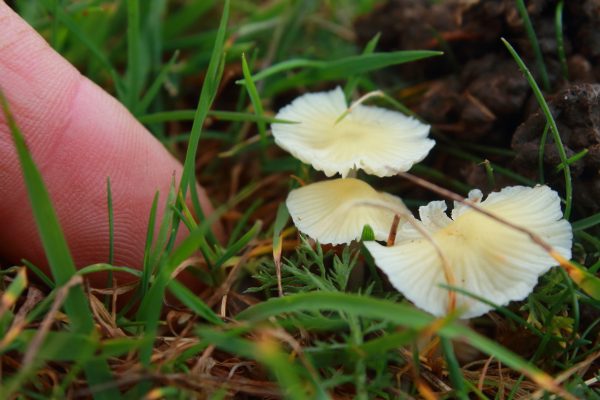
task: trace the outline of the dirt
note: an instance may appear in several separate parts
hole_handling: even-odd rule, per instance
[[[528,83],[500,39],[505,38],[518,51],[541,87],[541,76],[537,70],[533,51],[514,0],[448,0],[435,4],[419,0],[390,0],[382,5],[373,13],[357,21],[355,27],[360,43],[366,43],[378,32],[382,33],[378,51],[421,49],[437,49],[445,52],[445,56],[432,58],[400,67],[391,73],[400,75],[408,82],[425,82],[423,94],[409,105],[432,126],[432,130],[441,146],[427,161],[450,176],[485,189],[486,173],[481,166],[473,166],[473,162],[444,154],[444,144],[459,140],[514,151],[514,156],[501,156],[483,153],[477,154],[534,181],[539,179],[539,145],[546,121],[537,104]],[[575,195],[574,202],[577,219],[600,210],[600,92],[600,31],[596,28],[600,22],[600,0],[565,1],[563,16],[564,45],[569,76],[565,80],[559,60],[555,26],[555,14],[558,1],[546,0],[530,0],[525,2],[538,39],[548,73],[551,88],[545,95],[556,121],[568,157],[587,150],[583,158],[571,165]],[[560,161],[556,147],[549,132],[543,155],[544,175],[547,183],[564,194],[563,172],[555,170]],[[517,183],[509,179],[497,176],[496,187]],[[387,80],[383,74],[379,79]]]

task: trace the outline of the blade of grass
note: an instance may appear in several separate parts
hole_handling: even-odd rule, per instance
[[[525,64],[518,54],[508,41],[503,38],[500,38],[517,63],[520,69],[525,76],[529,83],[541,109],[545,116],[547,121],[550,125],[550,129],[561,160],[561,164],[565,166],[563,170],[565,183],[566,199],[565,205],[564,218],[568,220],[570,218],[572,205],[572,181],[570,168],[568,166],[566,152],[561,139],[555,120],[545,99],[535,80]]]
[[[469,192],[472,188],[472,187],[458,180],[449,177],[442,172],[437,169],[429,167],[425,165],[421,164],[415,164],[412,169],[413,172],[424,176],[431,179],[447,184],[452,187],[459,192],[465,194]]]
[[[142,272],[137,269],[121,266],[114,266],[110,264],[99,263],[95,264],[89,265],[77,271],[77,275],[85,275],[93,273],[102,272],[122,272],[127,273],[140,279]]]
[[[342,79],[348,76],[361,74],[386,67],[423,59],[444,54],[437,51],[401,51],[385,53],[375,53],[353,56],[331,61],[325,61],[302,59],[286,60],[256,74],[252,79],[255,83],[275,74],[297,68],[303,68],[303,70],[293,77],[288,79],[278,80],[266,88],[263,94],[266,98],[279,92],[295,87],[303,86],[315,81],[322,82]],[[244,80],[238,80],[237,84],[244,84]]]
[[[54,289],[56,285],[41,269],[32,263],[27,260],[24,259],[20,261],[39,278],[48,288],[53,289]]]
[[[530,43],[534,52],[537,68],[545,91],[550,90],[550,83],[540,47],[538,42],[537,37],[530,18],[527,9],[523,0],[515,0],[517,8],[522,19]]]
[[[376,357],[383,354],[411,343],[418,338],[419,331],[415,330],[404,330],[406,331],[385,334],[360,345],[357,350],[359,352],[363,352],[371,357]]]
[[[599,224],[600,224],[600,213],[598,213],[583,219],[581,219],[573,223],[572,224],[573,231],[578,231],[587,229],[595,226]]]
[[[352,94],[355,90],[361,77],[358,75],[354,75],[349,78],[344,88],[344,94],[347,101],[351,101]],[[381,33],[377,33],[366,45],[364,49],[362,54],[372,54],[375,50],[381,36]]]
[[[440,340],[442,349],[447,366],[450,379],[454,387],[454,394],[458,399],[465,400],[469,400],[468,392],[465,385],[465,380],[460,368],[460,366],[454,351],[452,342],[448,338],[442,337]]]
[[[536,182],[532,180],[514,172],[511,169],[502,167],[494,163],[490,163],[491,167],[493,168],[496,173],[503,175],[515,181],[515,182],[530,186],[534,186]],[[473,155],[458,148],[449,146],[445,146],[441,151],[448,153],[467,160],[470,160],[478,164],[482,163],[484,161],[482,158]]]
[[[571,165],[585,157],[588,154],[589,150],[587,149],[583,149],[583,150],[575,154],[567,159],[566,164],[567,165]],[[559,172],[564,169],[564,164],[560,163],[562,164],[557,165],[554,171]]]
[[[111,186],[110,177],[107,177],[107,206],[108,216],[109,238],[109,243],[108,264],[114,264],[114,217],[112,197],[112,193]],[[109,275],[109,286],[112,285],[112,275]]]
[[[545,145],[546,147],[548,133],[551,125],[547,122],[545,126],[544,130],[540,139],[540,143],[538,151],[538,177],[539,181],[543,184],[545,182],[544,163]]]
[[[0,299],[0,320],[5,312],[11,308],[15,304],[19,297],[28,285],[26,270],[23,266],[17,270],[16,276],[7,288],[3,289],[3,293]]]
[[[171,236],[173,232],[172,224],[174,217],[173,207],[176,203],[177,199],[177,195],[175,189],[175,183],[172,181],[164,208],[163,217],[153,244],[150,251],[149,263],[147,272],[149,273],[148,278],[154,273],[161,257],[165,252]],[[153,229],[155,227],[148,227]]]
[[[333,310],[366,318],[379,319],[414,329],[424,329],[435,320],[432,316],[406,305],[360,295],[336,292],[309,292],[289,295],[281,298],[273,298],[248,308],[237,315],[238,320],[257,323],[282,314],[304,311],[320,311]],[[464,326],[451,321],[436,332],[439,336],[465,341],[481,351],[494,357],[509,366],[525,374],[546,390],[565,395],[564,390],[548,375],[536,367],[504,347]]]
[[[260,231],[262,227],[262,221],[257,221],[251,229],[245,234],[236,242],[227,248],[226,250],[214,263],[213,269],[218,269],[236,254],[244,248],[257,236]]]
[[[192,197],[194,201],[194,210],[199,218],[204,216],[198,200],[198,195],[196,185],[196,156],[202,130],[202,127],[217,93],[218,88],[223,67],[223,58],[230,4],[230,0],[226,0],[223,7],[222,15],[214,45],[213,50],[202,88],[191,131],[184,164],[184,168],[180,184],[180,191],[185,199],[188,187],[192,192]],[[178,225],[176,221],[175,226],[175,231]]]
[[[134,111],[137,103],[142,84],[141,80],[142,76],[140,58],[140,49],[142,45],[140,37],[140,9],[139,0],[127,0],[127,71],[126,75],[127,83],[127,89],[125,103],[129,110]]]
[[[584,267],[572,261],[573,267],[566,271],[574,282],[588,294],[593,298],[600,301],[600,278],[595,275],[591,273]]]
[[[292,363],[289,356],[281,350],[280,345],[274,340],[268,336],[262,337],[257,341],[252,341],[240,338],[235,330],[224,332],[206,328],[200,328],[197,333],[205,341],[227,351],[243,357],[256,360],[267,367],[275,377],[283,394],[286,399],[300,399],[313,398],[306,390],[306,386],[300,376],[300,371],[296,363]]]
[[[167,63],[168,64],[163,65],[160,70],[154,81],[140,101],[135,104],[136,115],[146,112],[146,111],[156,97],[162,85],[166,79],[167,75],[172,69],[179,55],[179,51],[175,51],[174,53]]]
[[[279,296],[283,296],[283,292],[281,270],[281,259],[283,239],[282,236],[282,232],[289,219],[289,211],[286,206],[285,201],[279,204],[274,224],[274,228],[272,242],[273,251],[272,254],[276,269],[278,289]]]
[[[260,118],[264,115],[264,111],[260,97],[256,85],[252,79],[252,75],[248,64],[246,60],[245,54],[242,54],[242,69],[246,88],[255,112],[256,116]],[[263,154],[266,149],[267,145],[266,125],[263,120],[257,122],[258,130],[260,135]]]
[[[107,205],[108,217],[109,237],[109,241],[108,264],[114,264],[114,218],[112,198],[112,192],[111,188],[110,177],[107,177]],[[113,272],[112,270],[108,272],[107,279],[107,283],[106,287],[113,287]],[[111,296],[107,295],[104,302],[105,307],[108,309],[111,301]]]
[[[240,234],[247,223],[250,217],[259,206],[263,204],[263,199],[257,199],[248,207],[231,232],[229,236],[230,236],[228,242],[226,246],[228,248],[237,240]]]
[[[561,71],[564,79],[568,81],[569,79],[569,75],[567,61],[564,44],[563,17],[564,1],[559,1],[556,6],[555,17],[555,31],[556,35],[557,47],[558,56],[561,67]]]
[[[159,193],[156,191],[152,204],[148,220],[148,224],[144,252],[144,256],[139,286],[136,292],[123,308],[119,311],[118,315],[119,317],[125,315],[137,302],[147,290],[150,276],[152,246],[154,239],[154,235],[157,207],[158,209],[158,203]]]
[[[186,287],[182,284],[175,280],[173,280],[168,283],[168,290],[174,295],[186,306],[197,315],[203,318],[214,325],[222,325],[223,322],[216,313],[205,304],[202,300]]]
[[[327,61],[304,59],[296,59],[284,61],[266,69],[258,73],[252,77],[254,82],[259,81],[278,73],[287,71],[291,69],[300,68],[318,71],[318,76],[327,79],[333,79],[350,75],[358,74],[380,69],[385,67],[415,61],[444,54],[438,51],[413,50],[409,51],[401,51],[381,53],[373,53],[346,57],[337,60]],[[243,81],[236,81],[242,85]]]
[[[178,199],[178,204],[179,210],[177,207],[173,207],[173,211],[177,214],[181,221],[185,224],[189,231],[194,230],[198,225],[194,219],[194,218],[186,203],[180,193]],[[220,246],[215,246],[216,250],[213,249],[206,240],[208,238],[204,238],[200,243],[200,250],[205,260],[209,267],[213,267],[212,266],[217,257],[217,253]]]
[[[225,111],[209,110],[207,116],[212,117],[218,120],[237,122],[252,122],[275,123],[292,124],[298,122],[279,119],[263,115],[259,115],[243,112]],[[176,111],[167,111],[144,115],[138,118],[140,122],[147,124],[176,121],[193,121],[197,112],[193,110],[178,110]]]
[[[136,315],[137,321],[144,321],[144,325],[145,331],[142,339],[143,343],[140,348],[140,359],[143,365],[149,367],[153,350],[160,318],[165,291],[172,277],[173,271],[196,251],[204,238],[210,226],[218,216],[215,212],[211,217],[206,219],[201,222],[196,229],[192,231],[170,255],[161,257],[156,277],[149,290],[141,300],[140,306]]]
[[[16,149],[34,216],[40,237],[55,283],[59,286],[66,284],[77,272],[64,236],[41,175],[28,150],[23,136],[16,124],[3,91],[0,88],[0,103]],[[95,337],[96,333],[91,311],[86,297],[81,286],[77,285],[71,289],[64,303],[65,310],[72,325],[73,332],[88,335]],[[113,379],[107,363],[101,359],[97,358],[89,361],[85,366],[85,371],[90,385],[98,385]],[[95,398],[112,400],[120,398],[120,393],[116,388],[95,394]]]
[[[117,72],[103,52],[87,35],[73,19],[70,15],[65,12],[62,7],[57,7],[54,17],[67,27],[72,34],[84,45],[97,60],[109,73],[115,85],[115,87],[119,100],[125,100],[125,92],[122,80]],[[44,2],[40,2],[39,4],[44,4]],[[47,8],[49,6],[43,5]]]
[[[495,186],[495,182],[494,171],[490,161],[486,159],[482,164],[483,165],[486,172],[487,180],[487,190],[488,192],[492,192],[494,190]]]

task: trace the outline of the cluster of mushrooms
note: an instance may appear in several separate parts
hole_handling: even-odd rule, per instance
[[[357,102],[349,107],[340,87],[332,91],[304,94],[279,111],[275,118],[295,122],[272,124],[272,133],[277,144],[303,162],[309,164],[329,177],[338,174],[342,177],[310,184],[291,191],[285,203],[298,230],[321,243],[337,245],[359,240],[366,225],[372,228],[376,240],[364,243],[377,265],[388,277],[392,285],[418,307],[439,317],[456,310],[462,319],[479,316],[494,308],[489,304],[504,305],[511,301],[524,299],[533,289],[539,277],[556,264],[553,258],[526,235],[461,203],[455,203],[451,215],[446,214],[446,201],[435,201],[419,208],[419,220],[413,217],[399,197],[377,191],[364,181],[355,178],[358,169],[379,177],[390,176],[407,171],[416,163],[424,159],[436,142],[428,138],[429,126],[398,112]],[[467,198],[481,208],[510,223],[526,227],[554,248],[562,256],[571,259],[572,227],[563,217],[558,194],[546,186],[527,187],[514,185],[492,193],[484,199],[480,190],[472,190]],[[377,242],[387,240],[394,218],[401,217],[394,242],[384,246]],[[448,287],[463,289],[456,292]],[[482,303],[477,297],[488,300]]]

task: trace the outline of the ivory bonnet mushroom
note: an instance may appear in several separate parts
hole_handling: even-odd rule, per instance
[[[455,204],[450,218],[445,214],[446,204],[442,201],[434,201],[419,209],[422,227],[427,229],[448,260],[456,286],[499,305],[505,305],[512,300],[522,300],[532,291],[540,276],[556,264],[555,260],[525,234],[498,222],[462,204]],[[402,224],[394,246],[386,247],[375,242],[365,242],[376,263],[388,276],[392,285],[418,307],[438,316],[448,313],[449,290],[438,285],[451,283],[446,281],[442,262],[434,250],[432,243],[426,239],[409,224]],[[546,186],[528,187],[514,186],[491,194],[478,205],[484,209],[512,223],[526,227],[552,246],[557,252],[567,259],[571,257],[572,232],[570,224],[563,219],[558,194]],[[471,297],[456,293],[457,308],[463,310],[462,318],[476,317],[489,311],[492,307]],[[469,200],[478,201],[483,197],[477,189],[469,194]]]

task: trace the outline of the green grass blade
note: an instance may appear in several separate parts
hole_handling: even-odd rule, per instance
[[[559,1],[556,7],[555,16],[555,31],[556,35],[557,47],[558,56],[561,67],[561,71],[564,79],[568,81],[569,80],[569,76],[566,53],[564,43],[563,16],[564,1]]]
[[[468,400],[469,398],[465,385],[465,381],[458,361],[454,352],[453,345],[451,341],[447,338],[442,337],[440,340],[442,349],[447,366],[450,379],[454,387],[454,393],[457,398],[463,400]]]
[[[489,163],[496,173],[503,175],[515,181],[516,182],[524,185],[533,186],[537,184],[537,182],[512,171],[511,169],[502,167],[494,163]],[[475,156],[456,147],[445,146],[442,151],[456,156],[463,159],[470,160],[478,164],[484,163],[484,159],[477,156]]]
[[[252,76],[252,81],[256,83],[269,77],[276,74],[298,68],[322,68],[327,62],[317,60],[303,59],[293,59],[281,62],[263,70]],[[245,84],[245,79],[236,81],[236,83],[241,84]]]
[[[281,241],[281,233],[285,227],[289,219],[290,215],[285,202],[281,202],[278,207],[273,229],[273,245],[274,253],[277,248],[280,254],[281,250],[280,248],[282,244]]]
[[[571,173],[568,163],[565,149],[556,124],[549,107],[543,95],[531,73],[521,58],[509,42],[502,38],[502,41],[517,63],[520,69],[525,76],[529,83],[541,109],[545,116],[547,121],[550,125],[550,129],[562,163],[565,167],[563,170],[565,183],[566,199],[564,216],[567,220],[570,218],[572,205],[573,193]]]
[[[344,87],[344,91],[345,97],[348,101],[350,101],[352,94],[356,88],[361,77],[359,76],[351,76]],[[362,54],[372,54],[375,50],[381,36],[381,33],[377,33],[366,45],[364,49]]]
[[[42,177],[28,150],[23,137],[14,120],[3,92],[0,91],[0,103],[9,126],[23,172],[25,183],[32,207],[32,209],[38,230],[54,280],[57,285],[64,285],[77,272],[56,214],[54,210],[48,193],[43,182]],[[65,307],[72,320],[74,330],[80,332],[91,332],[93,328],[93,323],[84,293],[81,287],[73,287],[65,303]]]
[[[229,15],[230,0],[226,0],[223,7],[222,15],[209,64],[202,87],[201,92],[192,127],[184,164],[184,169],[180,185],[180,190],[185,198],[188,187],[197,195],[196,182],[196,156],[203,125],[216,95],[220,79],[220,72],[222,68],[225,40]],[[200,207],[195,205],[197,215],[202,216],[203,213]]]
[[[206,115],[219,120],[237,122],[243,122],[284,123],[292,124],[297,122],[280,119],[278,119],[264,115],[259,115],[242,112],[226,111],[210,110]],[[193,121],[195,117],[196,111],[192,110],[178,110],[176,111],[167,111],[144,115],[138,118],[140,122],[147,124],[175,121]]]
[[[599,224],[600,224],[600,213],[598,213],[583,219],[577,221],[573,223],[572,222],[572,227],[573,231],[578,231],[587,229],[595,226]]]
[[[517,8],[521,17],[530,43],[533,49],[536,61],[537,68],[541,78],[543,87],[546,91],[550,90],[550,83],[540,47],[538,42],[537,37],[530,18],[527,9],[523,0],[515,0],[516,2]]]
[[[262,221],[257,221],[251,229],[245,234],[236,242],[227,248],[227,249],[214,263],[213,269],[218,269],[237,253],[243,249],[257,236],[260,231],[262,227]]]
[[[593,298],[600,301],[600,278],[593,274],[589,272],[586,268],[576,264],[577,263],[572,263],[575,268],[566,269],[572,280],[585,292]]]
[[[373,318],[378,318],[416,329],[423,329],[434,321],[433,317],[408,305],[394,303],[365,296],[335,292],[310,292],[290,295],[280,298],[274,298],[248,308],[237,315],[237,319],[252,322],[262,321],[281,314],[303,311],[316,311],[329,310],[344,311],[351,315],[356,315]]]
[[[566,165],[571,165],[585,157],[589,152],[590,151],[586,148],[570,157],[566,160]],[[555,167],[556,172],[559,172],[564,169],[565,164],[562,163]]]
[[[173,280],[169,282],[168,287],[169,291],[174,295],[186,306],[197,315],[203,318],[209,322],[216,325],[221,325],[224,323],[215,312],[211,309],[198,297],[190,290],[178,281]]]
[[[122,272],[127,273],[138,278],[140,278],[142,274],[140,270],[128,267],[120,266],[114,266],[110,264],[98,263],[99,264],[94,264],[84,267],[77,272],[78,275],[85,275],[93,273],[102,272]]]
[[[107,177],[107,208],[108,214],[109,238],[109,246],[108,263],[113,265],[114,261],[114,214],[112,196],[112,192],[110,178],[111,177]],[[108,283],[112,284],[112,279],[110,279]]]
[[[193,231],[189,235],[168,257],[162,256],[156,277],[150,289],[142,299],[140,307],[136,315],[137,321],[144,321],[145,330],[143,340],[143,344],[140,350],[140,359],[143,365],[149,366],[160,318],[165,291],[175,268],[181,264],[195,252],[204,238],[209,227],[213,219],[206,219]]]
[[[321,80],[333,80],[351,75],[364,73],[395,65],[406,63],[442,55],[442,52],[436,51],[413,50],[411,51],[401,51],[382,53],[374,53],[349,57],[331,62],[327,62],[320,68],[316,69],[316,76]]]
[[[411,343],[419,337],[419,331],[415,330],[404,330],[406,331],[385,334],[378,338],[369,341],[360,345],[356,350],[366,354],[370,357],[374,357],[385,354],[392,350],[400,348],[400,347]]]
[[[172,227],[174,216],[173,208],[177,201],[177,195],[175,191],[175,185],[172,181],[167,197],[164,208],[163,216],[155,239],[150,251],[148,269],[143,271],[150,274],[148,277],[153,274],[158,264],[160,259],[166,250],[172,235],[174,234]],[[154,229],[154,227],[149,226],[149,229]]]
[[[149,216],[146,237],[144,253],[144,258],[142,270],[142,278],[140,284],[140,288],[143,294],[148,286],[154,261],[153,258],[152,246],[154,242],[154,236],[156,216],[158,207],[159,193],[156,191],[152,204]]]
[[[548,121],[545,126],[544,130],[540,139],[540,143],[538,151],[538,179],[540,183],[544,184],[545,180],[544,164],[545,148],[547,142],[547,138],[550,127]]]
[[[0,298],[0,321],[4,313],[8,310],[15,304],[19,297],[28,285],[27,275],[24,266],[18,269],[15,277],[8,287],[4,289],[2,294]]]
[[[263,200],[259,198],[254,201],[245,211],[241,218],[238,221],[235,226],[230,233],[228,242],[226,246],[227,248],[231,246],[238,238],[244,228],[248,222],[249,219],[256,209],[263,204]]]
[[[411,51],[398,51],[394,52],[365,54],[347,57],[332,61],[325,61],[302,59],[288,60],[277,64],[258,73],[252,77],[253,82],[257,82],[278,73],[297,68],[305,69],[292,79],[282,80],[273,84],[269,92],[278,92],[292,87],[296,87],[311,81],[329,81],[344,78],[348,76],[361,74],[391,66],[423,59],[444,54],[442,52],[436,51],[413,50]],[[236,82],[244,85],[244,79]]]
[[[107,177],[107,205],[108,217],[109,239],[109,245],[108,264],[114,264],[114,217],[111,186],[110,177]],[[113,271],[109,271],[107,278],[107,287],[112,287],[113,283]],[[105,296],[105,307],[109,308],[110,296]]]
[[[425,165],[421,164],[415,164],[412,169],[413,172],[426,177],[429,179],[437,181],[445,184],[451,187],[458,192],[465,195],[473,188],[469,185],[464,183],[456,179],[451,178],[442,172],[437,169],[429,167]]]
[[[175,52],[167,63],[168,64],[163,65],[160,70],[154,81],[150,86],[145,94],[139,102],[135,105],[136,115],[146,112],[146,111],[158,94],[160,89],[166,78],[168,73],[171,71],[179,55],[179,51],[175,51]]]
[[[126,75],[127,81],[127,95],[125,101],[126,106],[134,112],[135,106],[138,102],[138,98],[142,84],[141,80],[143,75],[141,71],[140,52],[141,47],[140,30],[140,7],[139,0],[127,0],[127,71]]]
[[[421,330],[430,325],[435,320],[432,316],[406,305],[359,295],[336,292],[310,292],[290,295],[284,297],[271,299],[253,306],[238,314],[237,319],[245,321],[257,323],[282,314],[305,311],[321,311],[332,310],[366,318],[379,319],[410,328]],[[551,377],[516,354],[487,338],[458,323],[450,322],[436,332],[442,337],[446,337],[450,339],[459,339],[496,358],[505,364],[523,373],[545,388],[554,391],[559,390]]]
[[[306,386],[300,376],[300,372],[298,366],[290,361],[289,355],[283,352],[277,342],[268,337],[255,342],[245,339],[239,338],[236,331],[223,332],[205,328],[198,329],[198,334],[205,341],[231,353],[239,355],[243,357],[256,360],[264,365],[270,370],[277,380],[285,399],[301,400],[308,398],[315,398],[306,392]]]
[[[0,103],[16,149],[39,234],[55,283],[60,286],[66,284],[76,273],[76,269],[56,214],[45,186],[41,175],[28,150],[23,136],[16,124],[3,92],[0,88]],[[64,303],[65,309],[75,333],[90,335],[95,335],[95,328],[94,323],[87,299],[81,286],[74,286],[70,291]],[[90,385],[101,384],[112,379],[108,364],[99,358],[96,362],[87,364],[85,368]],[[113,388],[104,392],[97,394],[96,398],[107,399],[115,399],[120,398],[119,390]]]
[[[61,23],[65,25],[74,36],[76,38],[89,50],[92,56],[96,58],[99,63],[108,71],[114,83],[118,98],[121,100],[125,99],[125,93],[123,87],[123,83],[118,73],[104,53],[102,49],[98,48],[97,46],[79,26],[70,15],[65,12],[61,7],[57,7],[55,16]]]
[[[264,111],[260,97],[256,86],[252,78],[250,68],[246,60],[245,54],[242,54],[242,69],[244,78],[245,86],[248,92],[249,97],[253,106],[255,113],[259,118],[264,115]],[[265,151],[268,144],[267,140],[266,125],[263,121],[258,121],[258,129],[261,140],[262,150]]]
[[[27,260],[23,259],[20,261],[39,278],[48,288],[53,289],[57,286],[55,284],[50,277],[38,267],[32,263]]]

